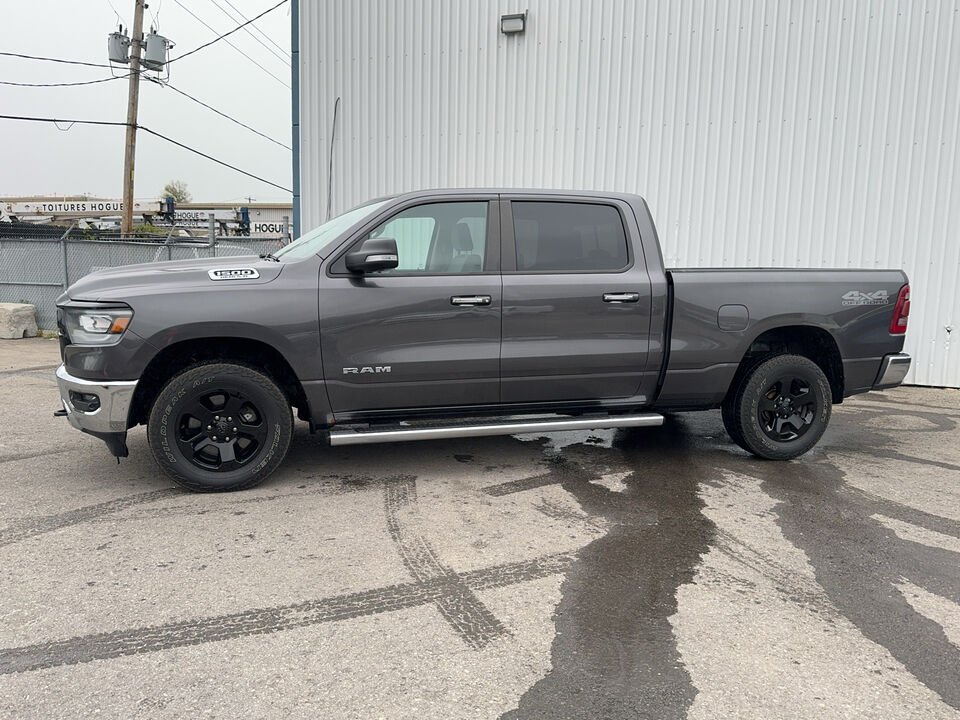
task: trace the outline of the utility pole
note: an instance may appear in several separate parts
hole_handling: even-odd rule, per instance
[[[121,235],[131,235],[133,226],[133,212],[134,172],[140,74],[140,62],[143,38],[143,16],[146,5],[145,0],[135,0],[135,8],[131,48],[131,59],[128,92],[127,124],[124,156],[123,195],[123,202],[121,228]]]

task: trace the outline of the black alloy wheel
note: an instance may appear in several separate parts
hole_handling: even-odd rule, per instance
[[[229,362],[218,362],[198,365],[183,371],[169,380],[154,400],[148,421],[147,436],[156,461],[176,483],[189,490],[201,492],[238,490],[252,487],[265,479],[281,464],[289,448],[293,425],[290,401],[271,377],[250,367]]]
[[[765,435],[776,442],[786,442],[798,439],[810,430],[817,415],[818,407],[816,395],[811,389],[810,381],[791,372],[774,381],[759,400],[758,407],[758,420]]]
[[[231,471],[242,467],[253,459],[266,440],[267,426],[262,413],[253,401],[240,391],[226,388],[216,388],[199,395],[181,411],[177,423],[177,441],[184,456],[199,468],[219,472]]]
[[[722,419],[729,435],[738,445],[761,458],[776,460],[788,460],[799,456],[811,449],[820,439],[828,424],[832,408],[832,391],[828,380],[822,369],[808,357],[798,355],[784,354],[756,360],[753,366],[740,374],[722,406]]]

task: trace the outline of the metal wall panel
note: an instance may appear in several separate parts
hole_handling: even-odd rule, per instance
[[[369,197],[425,187],[452,186],[562,187],[632,191],[645,195],[657,221],[667,263],[672,266],[903,267],[910,275],[914,299],[906,349],[916,358],[908,382],[960,387],[960,343],[950,337],[960,326],[960,0],[793,0],[581,0],[327,0],[300,3],[300,61],[302,221],[304,230]],[[500,14],[529,9],[526,33],[514,37],[499,33]],[[327,204],[333,106],[342,97],[333,147],[331,208]]]

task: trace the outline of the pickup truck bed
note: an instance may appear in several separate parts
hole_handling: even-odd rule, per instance
[[[779,343],[781,347],[813,355],[828,368],[835,402],[839,403],[845,397],[873,389],[885,354],[902,349],[902,339],[892,339],[889,332],[892,301],[907,283],[906,274],[897,270],[732,269],[674,269],[666,272],[673,288],[671,341],[665,380],[656,406],[665,409],[716,407],[722,402],[740,363],[752,344]],[[889,299],[884,304],[876,303],[881,296]],[[842,299],[855,292],[848,301]]]

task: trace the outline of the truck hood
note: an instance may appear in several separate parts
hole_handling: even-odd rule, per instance
[[[70,286],[67,291],[57,302],[66,299],[96,301],[123,300],[125,296],[195,289],[199,287],[209,288],[215,286],[234,289],[247,285],[261,285],[270,282],[278,277],[284,265],[252,255],[197,259],[130,265],[103,269],[87,275]],[[238,270],[244,270],[243,276],[231,277],[229,273],[221,273],[220,279],[213,279],[210,272]]]

